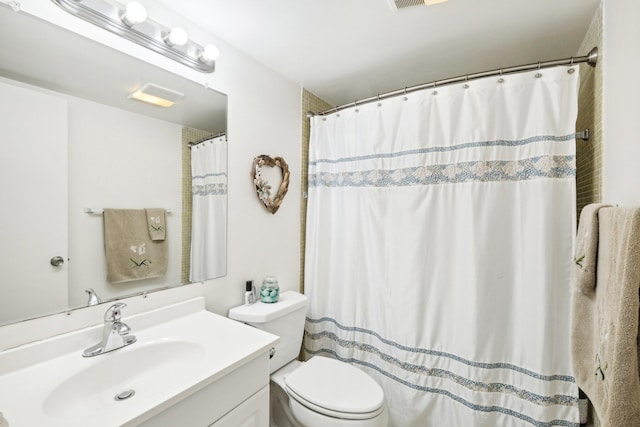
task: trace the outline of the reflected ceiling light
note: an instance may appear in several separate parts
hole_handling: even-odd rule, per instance
[[[129,95],[128,98],[141,101],[162,107],[170,107],[174,105],[176,101],[185,96],[184,94],[158,85],[152,83],[148,83]]]
[[[132,27],[137,24],[144,22],[147,18],[147,14],[146,10],[143,5],[138,2],[133,1],[127,4],[124,12],[121,16],[122,21],[128,26]]]
[[[211,64],[215,62],[219,55],[219,51],[217,47],[212,44],[207,44],[204,48],[199,54],[198,59],[202,62],[206,64]]]
[[[189,41],[187,32],[183,29],[179,27],[175,27],[165,34],[163,38],[166,44],[172,47],[177,46],[182,46],[184,45]]]
[[[190,40],[185,30],[178,27],[167,27],[148,18],[146,10],[140,2],[132,1],[123,6],[116,0],[51,0],[67,12],[82,19],[167,57],[189,67],[202,72],[209,73],[215,71],[215,57],[217,57],[217,49],[195,43]]]
[[[402,9],[408,8],[429,6],[433,5],[447,1],[448,0],[387,0],[392,11],[397,12]]]

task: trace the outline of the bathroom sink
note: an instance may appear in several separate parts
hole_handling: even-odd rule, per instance
[[[54,417],[63,417],[100,416],[101,412],[117,409],[117,404],[124,400],[147,399],[168,384],[172,384],[189,373],[205,355],[204,347],[196,343],[180,341],[159,341],[123,348],[120,352],[116,351],[105,354],[96,359],[97,363],[76,373],[52,390],[43,403],[43,412]]]
[[[241,396],[248,379],[230,382],[236,375],[259,360],[264,372],[263,384],[268,385],[268,351],[278,341],[278,337],[204,310],[204,298],[198,297],[158,309],[130,316],[123,312],[123,318],[138,339],[134,344],[91,357],[83,357],[83,350],[99,342],[102,335],[103,323],[94,326],[0,352],[0,409],[11,426],[87,427],[137,426],[162,415],[184,405],[190,397],[220,384],[225,384],[209,407],[216,410],[219,405],[222,416],[230,409],[222,406],[228,396]],[[102,322],[102,312],[96,320]]]

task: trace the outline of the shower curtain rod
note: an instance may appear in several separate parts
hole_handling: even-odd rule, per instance
[[[202,138],[194,142],[191,142],[187,143],[188,148],[190,148],[196,145],[200,144],[209,140],[217,138],[222,136],[226,136],[226,130],[225,132],[221,132],[208,137]]]
[[[524,65],[510,67],[464,75],[446,79],[431,82],[396,90],[335,107],[319,113],[308,112],[306,116],[311,117],[318,115],[322,116],[340,111],[344,109],[393,97],[399,95],[408,93],[428,88],[433,88],[476,79],[485,77],[496,76],[558,66],[563,65],[571,65],[585,63],[593,67],[596,66],[598,58],[598,48],[594,47],[587,55],[555,60],[546,61]]]

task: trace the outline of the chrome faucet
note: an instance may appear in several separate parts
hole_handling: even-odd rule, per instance
[[[87,305],[91,306],[92,305],[96,305],[102,303],[102,301],[98,294],[91,288],[85,290],[85,292],[89,295]]]
[[[84,350],[83,357],[91,357],[108,352],[133,344],[138,339],[133,335],[128,335],[130,331],[130,327],[121,321],[121,309],[127,306],[123,303],[117,303],[108,308],[104,317],[104,328],[101,342]]]

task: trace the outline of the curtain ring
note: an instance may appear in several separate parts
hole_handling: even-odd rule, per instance
[[[573,65],[574,63],[574,57],[572,56],[571,58],[570,65]]]
[[[538,64],[538,70],[542,69],[541,68],[541,61],[539,61]]]

